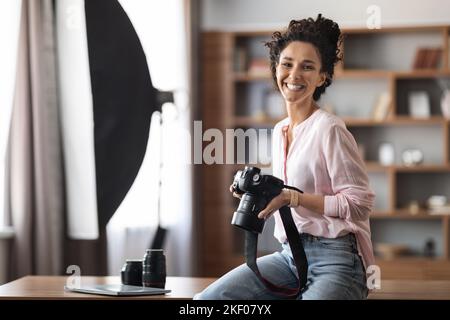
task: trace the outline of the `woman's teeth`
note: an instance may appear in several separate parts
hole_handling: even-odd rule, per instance
[[[288,89],[294,91],[299,91],[305,88],[305,85],[301,85],[300,83],[300,85],[290,84],[286,84]]]

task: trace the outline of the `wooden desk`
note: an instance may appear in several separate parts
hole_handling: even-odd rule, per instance
[[[381,280],[381,290],[376,290],[369,294],[369,299],[373,300],[380,299],[393,300],[391,299],[412,300],[450,300],[450,280]]]
[[[10,299],[21,300],[60,300],[81,299],[85,300],[100,299],[131,299],[135,300],[162,299],[192,299],[195,294],[201,291],[216,279],[214,278],[167,277],[166,282],[166,289],[172,290],[172,292],[164,295],[122,297],[77,293],[64,291],[64,286],[67,280],[67,276],[27,276],[0,286],[0,300]],[[120,284],[120,277],[100,277],[82,276],[82,284]]]
[[[47,300],[49,299],[60,300],[81,299],[85,300],[100,299],[131,299],[135,300],[150,299],[192,299],[194,294],[201,291],[216,279],[214,278],[203,278],[171,277],[167,277],[166,288],[173,290],[170,294],[150,296],[119,297],[65,292],[63,288],[66,282],[67,277],[63,276],[28,276],[6,284],[0,287],[0,300],[5,299]],[[416,299],[425,300],[429,299],[436,300],[450,300],[450,281],[446,280],[441,281],[419,280],[382,280],[381,285],[381,290],[376,290],[369,295],[369,299],[373,300],[380,299],[400,299],[405,300]],[[115,284],[120,283],[120,277],[82,277],[82,284]]]

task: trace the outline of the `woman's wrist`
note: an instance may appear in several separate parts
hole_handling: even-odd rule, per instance
[[[300,193],[294,190],[288,189],[284,189],[283,192],[283,197],[284,205],[291,207],[298,207],[300,203],[299,199]]]
[[[288,206],[290,205],[290,201],[291,197],[290,190],[288,189],[283,189],[282,192],[283,202],[283,206]]]
[[[289,190],[291,195],[290,202],[289,206],[294,208],[299,206],[299,197],[300,193],[297,191],[293,190]]]

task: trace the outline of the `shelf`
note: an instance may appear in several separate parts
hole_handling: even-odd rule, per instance
[[[446,171],[444,172],[450,171],[450,167],[449,165],[427,164],[425,165],[410,166],[405,166],[399,165],[394,167],[397,172],[441,172]]]
[[[234,118],[233,125],[236,127],[250,127],[257,126],[268,127],[272,127],[277,123],[283,119],[285,118],[281,118],[277,119],[266,117],[261,117],[261,118],[249,116],[237,116]]]
[[[341,31],[344,35],[347,34],[359,34],[363,35],[368,34],[393,33],[413,33],[428,32],[432,31],[441,32],[447,28],[447,25],[431,25],[427,26],[384,26],[380,29],[358,28],[342,28]]]
[[[384,172],[392,169],[392,166],[384,166],[377,162],[365,162],[367,172]]]
[[[394,73],[393,71],[381,70],[370,70],[360,69],[362,70],[356,69],[342,69],[338,71],[336,71],[335,76],[336,79],[359,78],[370,78],[368,79],[377,78],[387,78],[392,77]]]
[[[249,73],[243,72],[241,73],[235,73],[233,74],[233,78],[235,82],[243,82],[262,81],[267,81],[271,80],[271,76],[270,73],[266,74],[263,74],[253,75]]]
[[[428,118],[413,118],[409,116],[397,116],[386,119],[382,121],[378,121],[370,119],[358,118],[354,118],[348,117],[342,118],[347,126],[362,126],[366,127],[377,126],[385,126],[408,125],[443,125],[447,123],[449,119],[446,119],[441,116],[432,116]]]
[[[414,166],[394,165],[385,166],[377,162],[365,162],[367,171],[372,172],[382,172],[386,171],[405,172],[446,172],[450,171],[450,165],[440,164],[425,164]]]
[[[350,127],[359,127],[361,126],[366,127],[408,125],[444,125],[450,121],[440,116],[432,116],[426,119],[412,118],[408,116],[398,116],[396,117],[390,118],[383,121],[376,121],[371,119],[357,118],[350,118],[348,117],[342,118],[346,125]],[[242,127],[263,126],[273,126],[285,118],[273,119],[275,118],[263,117],[241,116],[234,117],[233,125],[237,127],[242,126]]]
[[[234,164],[227,166],[228,169],[232,171],[244,170],[245,166],[262,168],[270,168],[273,166],[270,164],[263,164],[261,163],[251,164],[245,163],[247,164]]]
[[[259,31],[238,31],[232,32],[235,37],[259,37],[264,36],[271,37],[273,30],[263,30]]]
[[[391,259],[388,259],[377,256],[375,256],[376,263],[412,263],[423,264],[434,263],[438,264],[443,263],[449,263],[447,262],[449,261],[444,258],[439,256],[435,257],[412,256],[403,256]]]
[[[443,77],[450,76],[450,70],[438,69],[419,69],[417,70],[408,71],[400,72],[394,72],[393,74],[394,78],[399,79],[423,78],[428,78]]]
[[[375,78],[387,78],[404,79],[427,78],[443,77],[450,76],[450,70],[440,69],[421,69],[405,71],[376,70],[364,69],[342,69],[336,71],[335,76],[336,79],[357,78],[357,79],[362,78],[372,79]]]
[[[429,214],[427,210],[421,210],[416,214],[411,214],[408,210],[404,209],[400,209],[393,211],[376,211],[371,214],[370,219],[395,219],[418,220],[433,220],[444,219],[450,215],[443,214],[441,215]]]

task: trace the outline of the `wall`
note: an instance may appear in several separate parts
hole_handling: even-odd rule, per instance
[[[378,5],[381,10],[381,26],[445,24],[450,24],[450,1],[442,0],[431,0],[425,1],[419,0],[403,1],[381,0],[347,0],[338,2],[331,0],[301,1],[293,0],[201,0],[202,8],[201,16],[202,20],[201,26],[202,30],[244,30],[271,29],[285,26],[289,19],[315,16],[319,13],[336,21],[343,27],[365,27],[367,18],[370,15],[365,12],[370,5]]]

